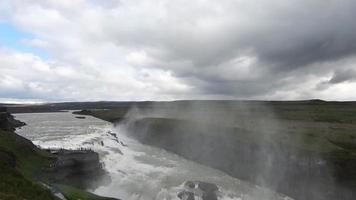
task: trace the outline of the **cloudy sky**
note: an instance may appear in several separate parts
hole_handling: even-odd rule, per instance
[[[109,100],[164,100],[187,99],[253,99],[286,100],[319,98],[329,100],[356,100],[356,0],[265,0],[130,0],[0,0],[0,102],[23,102]]]

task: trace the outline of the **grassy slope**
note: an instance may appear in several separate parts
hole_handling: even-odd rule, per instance
[[[86,200],[116,200],[113,198],[101,197],[97,195],[87,192],[78,189],[70,186],[64,185],[58,185],[60,184],[56,185],[57,188],[64,193],[65,193],[66,198],[68,198],[68,200],[79,200],[77,199]]]
[[[0,161],[0,199],[3,200],[31,199],[44,200],[52,200],[57,199],[52,196],[51,192],[45,189],[41,186],[24,177],[19,171],[13,168],[6,163]]]
[[[46,167],[50,163],[52,158],[46,153],[41,151],[34,146],[28,141],[16,135],[12,132],[0,130],[0,146],[3,151],[10,152],[16,157],[16,168],[10,167],[3,159],[0,165],[1,168],[0,173],[0,185],[1,183],[0,192],[0,199],[55,199],[48,190],[44,188],[32,180],[39,178],[39,176],[41,169]]]
[[[55,199],[47,189],[36,182],[40,180],[45,182],[50,179],[41,173],[44,169],[48,168],[50,164],[54,161],[52,156],[48,153],[37,148],[29,141],[17,135],[12,132],[0,130],[0,150],[7,152],[11,152],[16,158],[16,168],[11,167],[7,163],[0,159],[0,200],[13,199],[23,199],[50,200]],[[112,200],[112,198],[106,198],[97,196],[79,189],[63,186],[63,192],[65,196],[72,200],[76,199],[87,200]],[[75,196],[74,193],[71,191],[75,191]],[[71,190],[66,189],[71,188]]]

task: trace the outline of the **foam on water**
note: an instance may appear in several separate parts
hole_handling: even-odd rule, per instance
[[[277,195],[271,191],[239,180],[217,170],[186,160],[181,157],[158,148],[152,147],[138,143],[137,141],[129,137],[124,124],[119,125],[115,127],[108,123],[91,117],[84,119],[77,119],[70,113],[45,113],[41,114],[17,114],[16,118],[29,124],[16,132],[32,140],[35,144],[45,148],[68,148],[72,149],[83,148],[89,148],[99,153],[102,162],[111,179],[110,183],[101,186],[92,191],[97,194],[107,196],[128,200],[146,200],[153,199],[162,200],[179,199],[176,194],[184,189],[184,182],[190,180],[197,180],[217,184],[219,188],[218,199],[229,200],[290,199],[290,198]],[[112,134],[115,133],[116,137]]]

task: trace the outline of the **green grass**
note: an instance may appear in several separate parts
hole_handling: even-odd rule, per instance
[[[9,152],[16,157],[16,168],[12,167],[5,161],[0,158],[0,200],[25,200],[23,199],[32,200],[53,200],[57,199],[51,193],[48,189],[37,183],[38,181],[51,182],[51,178],[48,174],[43,173],[55,159],[52,155],[45,151],[39,149],[26,139],[12,132],[0,130],[0,152],[4,153]],[[112,200],[112,198],[104,198],[76,188],[63,185],[61,185],[60,190],[71,200]]]
[[[100,196],[75,188],[70,186],[57,184],[58,185],[55,185],[65,196],[68,200],[117,200],[114,198],[100,197]]]
[[[356,106],[345,104],[337,104],[329,103],[327,104],[316,105],[314,104],[288,105],[277,105],[272,107],[277,115],[279,119],[290,120],[296,120],[307,121],[322,122],[345,123],[356,123]]]
[[[0,147],[6,150],[12,152],[16,156],[17,164],[17,168],[25,177],[30,178],[41,178],[41,173],[43,169],[48,168],[53,161],[54,161],[54,157],[53,157],[47,152],[39,149],[26,139],[11,132],[5,131],[0,131]]]
[[[51,193],[51,192],[40,185],[26,178],[17,170],[6,163],[0,160],[0,199],[3,200],[31,199],[42,200],[57,200]]]
[[[20,173],[16,170],[10,167],[5,164],[0,164],[1,175],[0,180],[0,199],[4,200],[7,199],[22,199],[51,200],[57,199],[52,196],[51,192],[39,185],[27,179]]]
[[[73,114],[84,115],[90,115],[100,119],[102,119],[109,122],[114,122],[123,119],[128,110],[127,108],[122,108],[124,109],[114,109],[110,110],[106,109],[96,109],[77,111],[73,112]]]

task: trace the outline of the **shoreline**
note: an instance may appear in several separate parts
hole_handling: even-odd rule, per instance
[[[15,133],[15,129],[27,125],[17,120],[3,108],[0,113],[0,146],[0,178],[0,183],[6,184],[0,188],[0,199],[4,198],[8,200],[7,196],[13,196],[13,198],[38,199],[48,200],[57,198],[64,199],[102,200],[116,200],[118,199],[102,197],[83,190],[85,188],[89,186],[88,183],[98,179],[106,174],[99,160],[98,154],[91,150],[70,150],[62,149],[56,152],[51,152],[37,147],[29,140]],[[26,183],[26,189],[18,189],[14,186],[20,184]],[[29,190],[32,186],[33,190]],[[8,173],[6,175],[1,173]],[[82,189],[75,188],[78,187]]]

